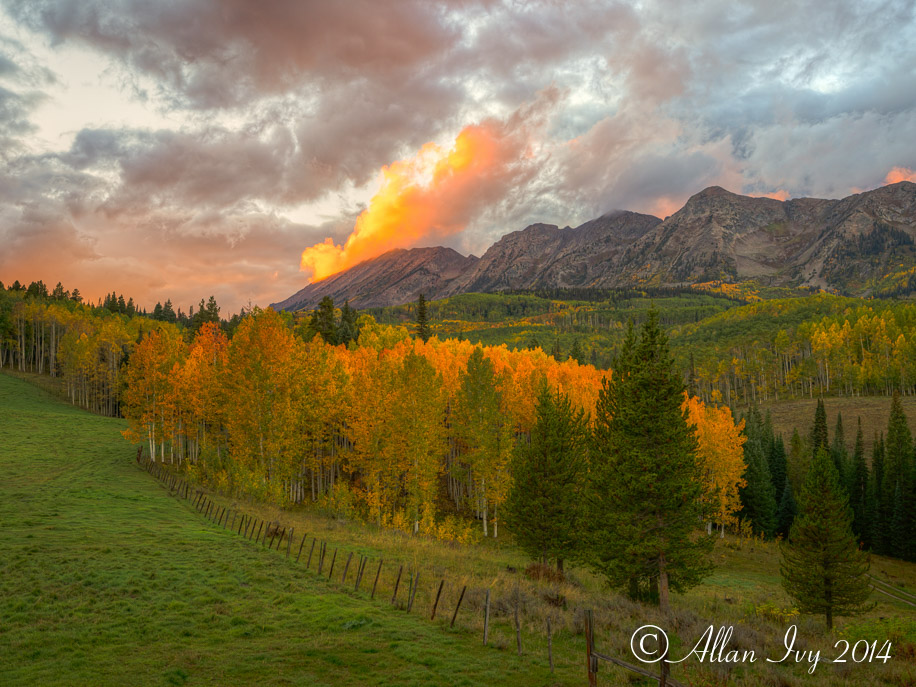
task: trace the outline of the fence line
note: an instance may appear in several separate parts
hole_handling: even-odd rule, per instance
[[[170,492],[183,499],[217,526],[231,531],[238,536],[268,549],[275,548],[279,553],[282,541],[286,539],[286,560],[290,557],[293,535],[293,529],[232,509],[232,524],[228,525],[230,507],[217,504],[201,489],[194,487],[178,475],[174,475],[160,463],[142,459],[142,447],[137,453],[137,460],[144,469],[162,483]],[[659,676],[631,664],[595,651],[592,613],[589,609],[586,613],[585,635],[586,671],[590,685],[597,685],[598,660],[606,661],[658,681],[662,687],[685,687],[666,675]],[[317,574],[322,577],[329,544],[313,535],[305,565],[307,570],[311,570],[317,547]],[[517,582],[513,597],[513,617],[509,622],[515,635],[517,656],[523,656],[520,617],[520,590]],[[406,602],[400,605],[407,613],[411,612],[420,584],[420,570],[410,570]],[[483,618],[483,645],[489,645],[491,630],[491,590],[486,587],[482,610]],[[555,670],[553,650],[553,632],[549,616],[546,623],[546,656],[551,674]],[[431,621],[435,621],[447,580],[440,577],[435,593],[429,613]],[[361,553],[354,577],[354,592],[358,592],[365,571],[371,559]],[[454,627],[468,588],[463,585],[457,598],[449,623],[450,628]],[[390,603],[398,607],[398,593],[405,566],[399,563]],[[379,586],[384,560],[379,558],[369,599],[374,600]],[[354,552],[349,551],[339,585],[345,585]],[[332,583],[338,548],[334,548],[326,581]],[[299,563],[306,541],[310,536],[307,532],[302,535],[294,562]]]

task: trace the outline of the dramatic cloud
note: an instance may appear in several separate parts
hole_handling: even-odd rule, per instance
[[[892,184],[904,181],[916,182],[916,173],[912,169],[900,167],[895,167],[886,175],[884,182],[886,184]]]
[[[133,0],[0,0],[0,279],[62,281],[94,298],[116,289],[148,306],[167,298],[186,307],[213,293],[227,310],[282,299],[304,284],[394,247],[441,243],[479,254],[498,236],[536,221],[573,225],[619,207],[668,216],[705,185],[766,197],[839,196],[912,177],[916,164],[916,6],[908,0],[841,0],[788,5],[759,0],[535,2],[501,0],[305,2],[300,1],[190,0],[181,3]]]
[[[395,248],[411,247],[436,241],[464,230],[470,221],[532,175],[532,134],[543,126],[541,113],[559,96],[554,89],[544,94],[540,101],[515,113],[504,123],[492,119],[462,129],[449,150],[429,142],[412,158],[401,160],[382,168],[381,188],[372,198],[367,209],[358,216],[354,229],[342,247],[329,238],[305,250],[301,257],[302,269],[310,274],[312,281],[317,281]]]

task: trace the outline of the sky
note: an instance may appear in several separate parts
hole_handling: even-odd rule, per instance
[[[916,175],[916,3],[832,0],[821,2],[715,0],[626,2],[358,0],[336,2],[220,0],[0,0],[0,282],[58,281],[94,300],[114,290],[148,308],[167,299],[184,309],[214,294],[226,314],[284,299],[308,283],[394,248],[444,244],[479,256],[498,237],[538,221],[573,226],[618,208],[666,216],[711,184],[753,196],[838,198]]]

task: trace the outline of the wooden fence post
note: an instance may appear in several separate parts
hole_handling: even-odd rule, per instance
[[[413,581],[412,589],[410,594],[406,611],[410,614],[414,599],[418,586],[420,574],[418,570]]]
[[[307,569],[309,569],[316,543],[317,539],[313,536],[313,541],[312,543],[307,561]]]
[[[287,536],[287,543],[286,558],[289,559],[290,554],[290,550],[294,529],[295,528],[291,527]]]
[[[484,628],[483,645],[486,646],[488,641],[489,618],[490,612],[490,591],[489,588],[486,592],[485,607],[485,617]]]
[[[401,565],[399,569],[397,577],[391,602],[392,604],[396,603],[397,594],[400,580],[402,575],[403,565]]]
[[[373,586],[371,595],[370,599],[374,599],[375,594],[380,574],[382,567],[383,559],[380,559],[376,577]]]
[[[666,644],[666,649],[661,661],[660,662],[660,672],[659,687],[667,687],[670,668],[669,664],[667,663],[668,649],[667,642]]]
[[[274,540],[277,534],[277,530],[279,529],[279,524],[274,530],[274,531],[270,538],[270,545],[267,546],[267,548],[271,548]],[[266,545],[268,533],[269,533],[271,529],[272,523],[268,523],[267,529],[265,533],[263,544]]]
[[[454,627],[455,621],[466,590],[466,584],[462,589],[458,600],[451,620],[450,627]]]
[[[259,526],[257,534],[255,537],[254,542],[257,544],[260,538],[261,532],[263,528],[264,522],[262,520]],[[266,538],[266,531],[265,533],[265,540]]]
[[[329,571],[328,580],[330,581],[333,574],[333,572],[336,560],[336,557],[338,550],[336,547],[335,549]]]
[[[369,558],[361,555],[358,569],[354,588],[354,592],[358,592],[362,577],[364,572],[365,566]]]
[[[342,578],[342,584],[346,583],[346,577],[348,573],[349,566],[352,560],[353,552],[350,552],[347,559],[343,573]]]
[[[586,610],[585,634],[586,648],[587,672],[589,687],[597,687],[597,658],[592,656],[594,642],[593,631],[593,615],[591,610]]]
[[[279,551],[284,538],[286,535],[286,527],[284,527],[281,531],[278,538],[277,543],[276,550]]]
[[[440,582],[433,606],[431,614],[431,620],[435,619],[436,612],[441,593],[444,585],[444,578]]]
[[[304,544],[305,541],[307,537],[307,533],[305,533],[302,538],[295,562],[298,564]]]

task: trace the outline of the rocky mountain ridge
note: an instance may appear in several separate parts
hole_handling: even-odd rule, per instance
[[[539,223],[503,236],[480,257],[461,255],[451,248],[437,247],[393,250],[307,287],[272,307],[290,310],[313,307],[326,295],[357,308],[393,305],[415,300],[421,292],[430,300],[462,293],[544,288],[671,286],[713,281],[755,281],[766,285],[814,286],[856,295],[869,295],[892,274],[916,273],[916,183],[901,182],[837,200],[801,198],[784,201],[739,195],[714,186],[693,195],[682,208],[663,221],[655,216],[625,211],[614,211],[574,228]]]

